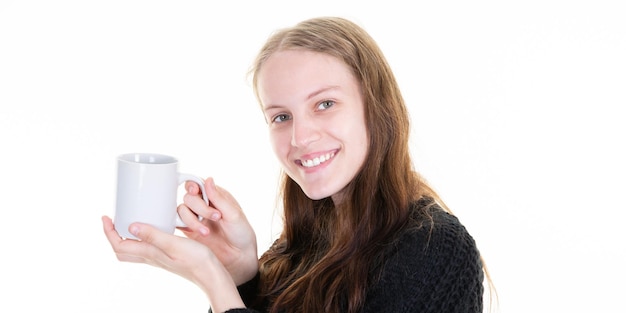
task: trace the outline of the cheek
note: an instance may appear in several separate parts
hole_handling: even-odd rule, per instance
[[[354,122],[349,125],[346,124],[344,128],[344,136],[349,139],[356,144],[361,145],[369,145],[369,138],[366,126],[364,121],[355,120]]]
[[[284,134],[280,132],[270,132],[269,139],[270,137],[270,143],[275,154],[282,162],[284,158],[286,158],[289,151],[290,145],[290,138]]]
[[[353,142],[359,147],[359,157],[366,157],[369,149],[369,135],[366,127],[364,122],[362,123],[358,123],[354,124],[351,128],[351,137],[353,138]]]
[[[359,139],[355,142],[357,142],[358,150],[356,158],[360,158],[360,160],[354,160],[356,161],[360,161],[361,165],[364,163],[368,153],[369,147],[369,140],[368,136],[364,133],[359,134]]]

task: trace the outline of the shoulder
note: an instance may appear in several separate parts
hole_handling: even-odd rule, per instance
[[[411,222],[398,238],[393,250],[390,254],[383,273],[383,284],[390,285],[395,285],[404,296],[410,306],[424,312],[478,312],[482,310],[483,274],[482,262],[479,251],[473,238],[456,216],[445,211],[434,202],[417,201],[412,209]]]
[[[440,277],[449,273],[452,269],[464,271],[471,271],[474,276],[482,272],[482,264],[479,251],[474,239],[457,217],[445,211],[435,203],[421,200],[413,204],[409,223],[397,236],[394,242],[387,246],[385,254],[385,274],[395,275],[397,271],[401,275],[410,274],[419,280],[425,282],[434,277]]]
[[[445,211],[437,204],[431,201],[421,200],[413,204],[410,223],[398,239],[398,243],[402,248],[396,251],[401,254],[408,254],[407,257],[424,256],[431,260],[435,260],[439,263],[459,262],[480,263],[480,254],[478,250],[474,239],[457,217],[450,213]]]
[[[482,287],[483,275],[479,252],[472,237],[456,216],[444,211],[437,204],[420,201],[414,205],[410,223],[387,248],[385,255],[386,260],[381,275],[375,284],[371,287],[366,312],[385,310],[397,312],[480,312],[482,305]]]

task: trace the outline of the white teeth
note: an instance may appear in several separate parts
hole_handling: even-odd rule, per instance
[[[324,155],[322,155],[313,159],[307,160],[302,160],[301,162],[302,166],[309,168],[312,167],[317,166],[334,157],[334,153],[328,153]]]

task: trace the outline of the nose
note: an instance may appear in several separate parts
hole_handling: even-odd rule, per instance
[[[304,147],[320,139],[321,135],[319,126],[315,122],[314,120],[305,118],[301,118],[297,120],[294,119],[292,125],[292,137],[291,142],[292,146],[297,147]]]

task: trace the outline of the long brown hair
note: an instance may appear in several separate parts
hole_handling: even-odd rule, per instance
[[[414,170],[409,150],[410,118],[395,78],[383,54],[376,43],[361,27],[345,19],[333,17],[307,19],[295,26],[275,32],[262,48],[251,70],[256,95],[260,102],[257,88],[258,74],[266,60],[275,52],[290,49],[299,49],[327,54],[342,60],[352,71],[360,85],[364,100],[366,126],[368,130],[369,146],[366,161],[351,183],[346,186],[344,200],[339,204],[333,203],[332,199],[310,200],[293,179],[283,173],[281,182],[284,216],[284,229],[275,244],[260,259],[260,301],[271,303],[270,312],[342,312],[343,308],[348,308],[348,312],[357,312],[362,308],[368,285],[372,283],[383,264],[383,246],[394,240],[399,230],[403,228],[409,219],[409,207],[412,201],[428,196],[443,204],[437,195]]]

